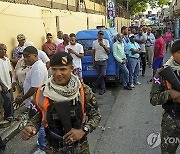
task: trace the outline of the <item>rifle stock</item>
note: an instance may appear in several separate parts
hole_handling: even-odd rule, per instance
[[[170,83],[173,89],[180,92],[180,82],[177,77],[176,75],[170,66],[167,67],[163,69],[159,72],[160,76],[161,76]]]

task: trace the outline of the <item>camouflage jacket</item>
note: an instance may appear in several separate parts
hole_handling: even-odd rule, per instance
[[[171,97],[170,97],[166,83],[166,82],[159,74],[158,72],[153,78],[152,87],[151,85],[150,99],[150,103],[154,106],[158,105],[162,105],[166,103],[171,100]]]
[[[101,119],[100,111],[99,110],[96,99],[90,87],[84,84],[83,85],[85,96],[85,108],[86,114],[88,118],[87,122],[85,124],[86,127],[88,127],[90,132],[92,132],[98,125]],[[42,115],[40,110],[37,111],[37,110],[37,108],[32,108],[38,112],[34,113],[36,114],[32,116],[28,121],[27,125],[36,127],[37,129],[38,130],[41,125]]]

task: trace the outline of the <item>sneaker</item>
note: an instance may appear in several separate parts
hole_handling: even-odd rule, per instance
[[[135,84],[137,85],[141,85],[141,83],[139,81]]]
[[[152,82],[152,79],[146,82],[149,84],[153,83]]]
[[[132,90],[132,88],[128,86],[124,86],[123,88],[127,90]]]
[[[130,88],[135,88],[134,84],[132,84],[131,83]]]
[[[11,122],[6,120],[2,121],[0,121],[0,128],[5,128],[10,126]]]
[[[10,122],[14,121],[14,118],[11,116],[7,117],[3,120],[5,120]]]
[[[46,154],[45,151],[42,150],[38,148],[39,149],[32,154]]]
[[[101,90],[99,93],[99,95],[103,95],[106,91],[107,90]]]

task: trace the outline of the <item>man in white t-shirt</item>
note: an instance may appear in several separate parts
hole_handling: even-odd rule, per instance
[[[38,58],[42,60],[44,64],[45,63],[48,70],[50,66],[50,59],[49,58],[44,51],[40,50],[38,50]],[[29,46],[34,46],[34,43],[30,41],[26,41],[24,45],[25,48]]]
[[[62,31],[58,31],[57,34],[57,38],[54,43],[58,46],[60,43],[63,43],[63,32]]]
[[[25,106],[28,108],[30,108],[30,105],[33,98],[34,93],[36,92],[38,88],[42,86],[48,78],[48,73],[47,69],[45,65],[42,61],[43,60],[38,60],[38,51],[35,47],[31,46],[29,46],[25,48],[23,52],[23,55],[25,63],[31,66],[31,68],[28,72],[25,79],[23,86],[24,93],[23,95],[21,94],[15,99],[15,103],[17,104],[21,104],[24,100],[25,102]]]
[[[107,39],[103,39],[104,35],[104,33],[101,29],[98,33],[98,39],[94,41],[93,42],[92,50],[93,54],[93,63],[96,68],[98,75],[98,77],[95,83],[94,84],[92,89],[95,94],[96,90],[96,87],[100,86],[101,90],[100,89],[99,95],[103,95],[106,91],[105,82],[105,77],[106,73],[107,65],[108,54],[110,53],[110,48],[109,41]]]
[[[74,68],[73,73],[78,76],[81,82],[83,81],[82,74],[82,64],[81,60],[84,56],[84,52],[83,47],[82,45],[76,42],[75,34],[73,33],[72,33],[69,35],[70,39],[70,44],[65,47],[65,52],[68,52],[73,58],[73,66]]]
[[[11,74],[12,69],[11,67],[10,60],[5,56],[6,54],[7,48],[5,44],[0,44],[0,95],[1,95],[3,99],[4,115],[4,120],[12,121],[13,119],[14,113],[13,104],[12,106],[13,101],[12,86],[12,81],[11,83],[12,77],[12,72]]]

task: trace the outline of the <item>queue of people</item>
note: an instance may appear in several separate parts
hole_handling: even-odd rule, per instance
[[[171,44],[172,39],[172,35],[169,28],[168,27],[167,34],[166,32],[164,39],[161,30],[156,30],[155,35],[152,32],[152,28],[150,27],[141,27],[138,29],[132,29],[130,33],[128,27],[123,26],[121,29],[121,34],[120,32],[117,36],[117,42],[114,43],[113,48],[113,54],[119,67],[122,74],[122,81],[124,88],[124,89],[131,90],[136,86],[134,85],[141,85],[141,84],[138,80],[139,72],[142,71],[141,74],[144,78],[146,69],[146,65],[153,69],[153,77],[157,71],[157,69],[161,68],[163,65],[165,43],[170,42],[169,44]],[[152,83],[152,79],[151,78],[148,82],[148,83]],[[169,48],[170,50],[170,46],[168,46]],[[124,68],[124,64],[126,64],[125,66]]]

